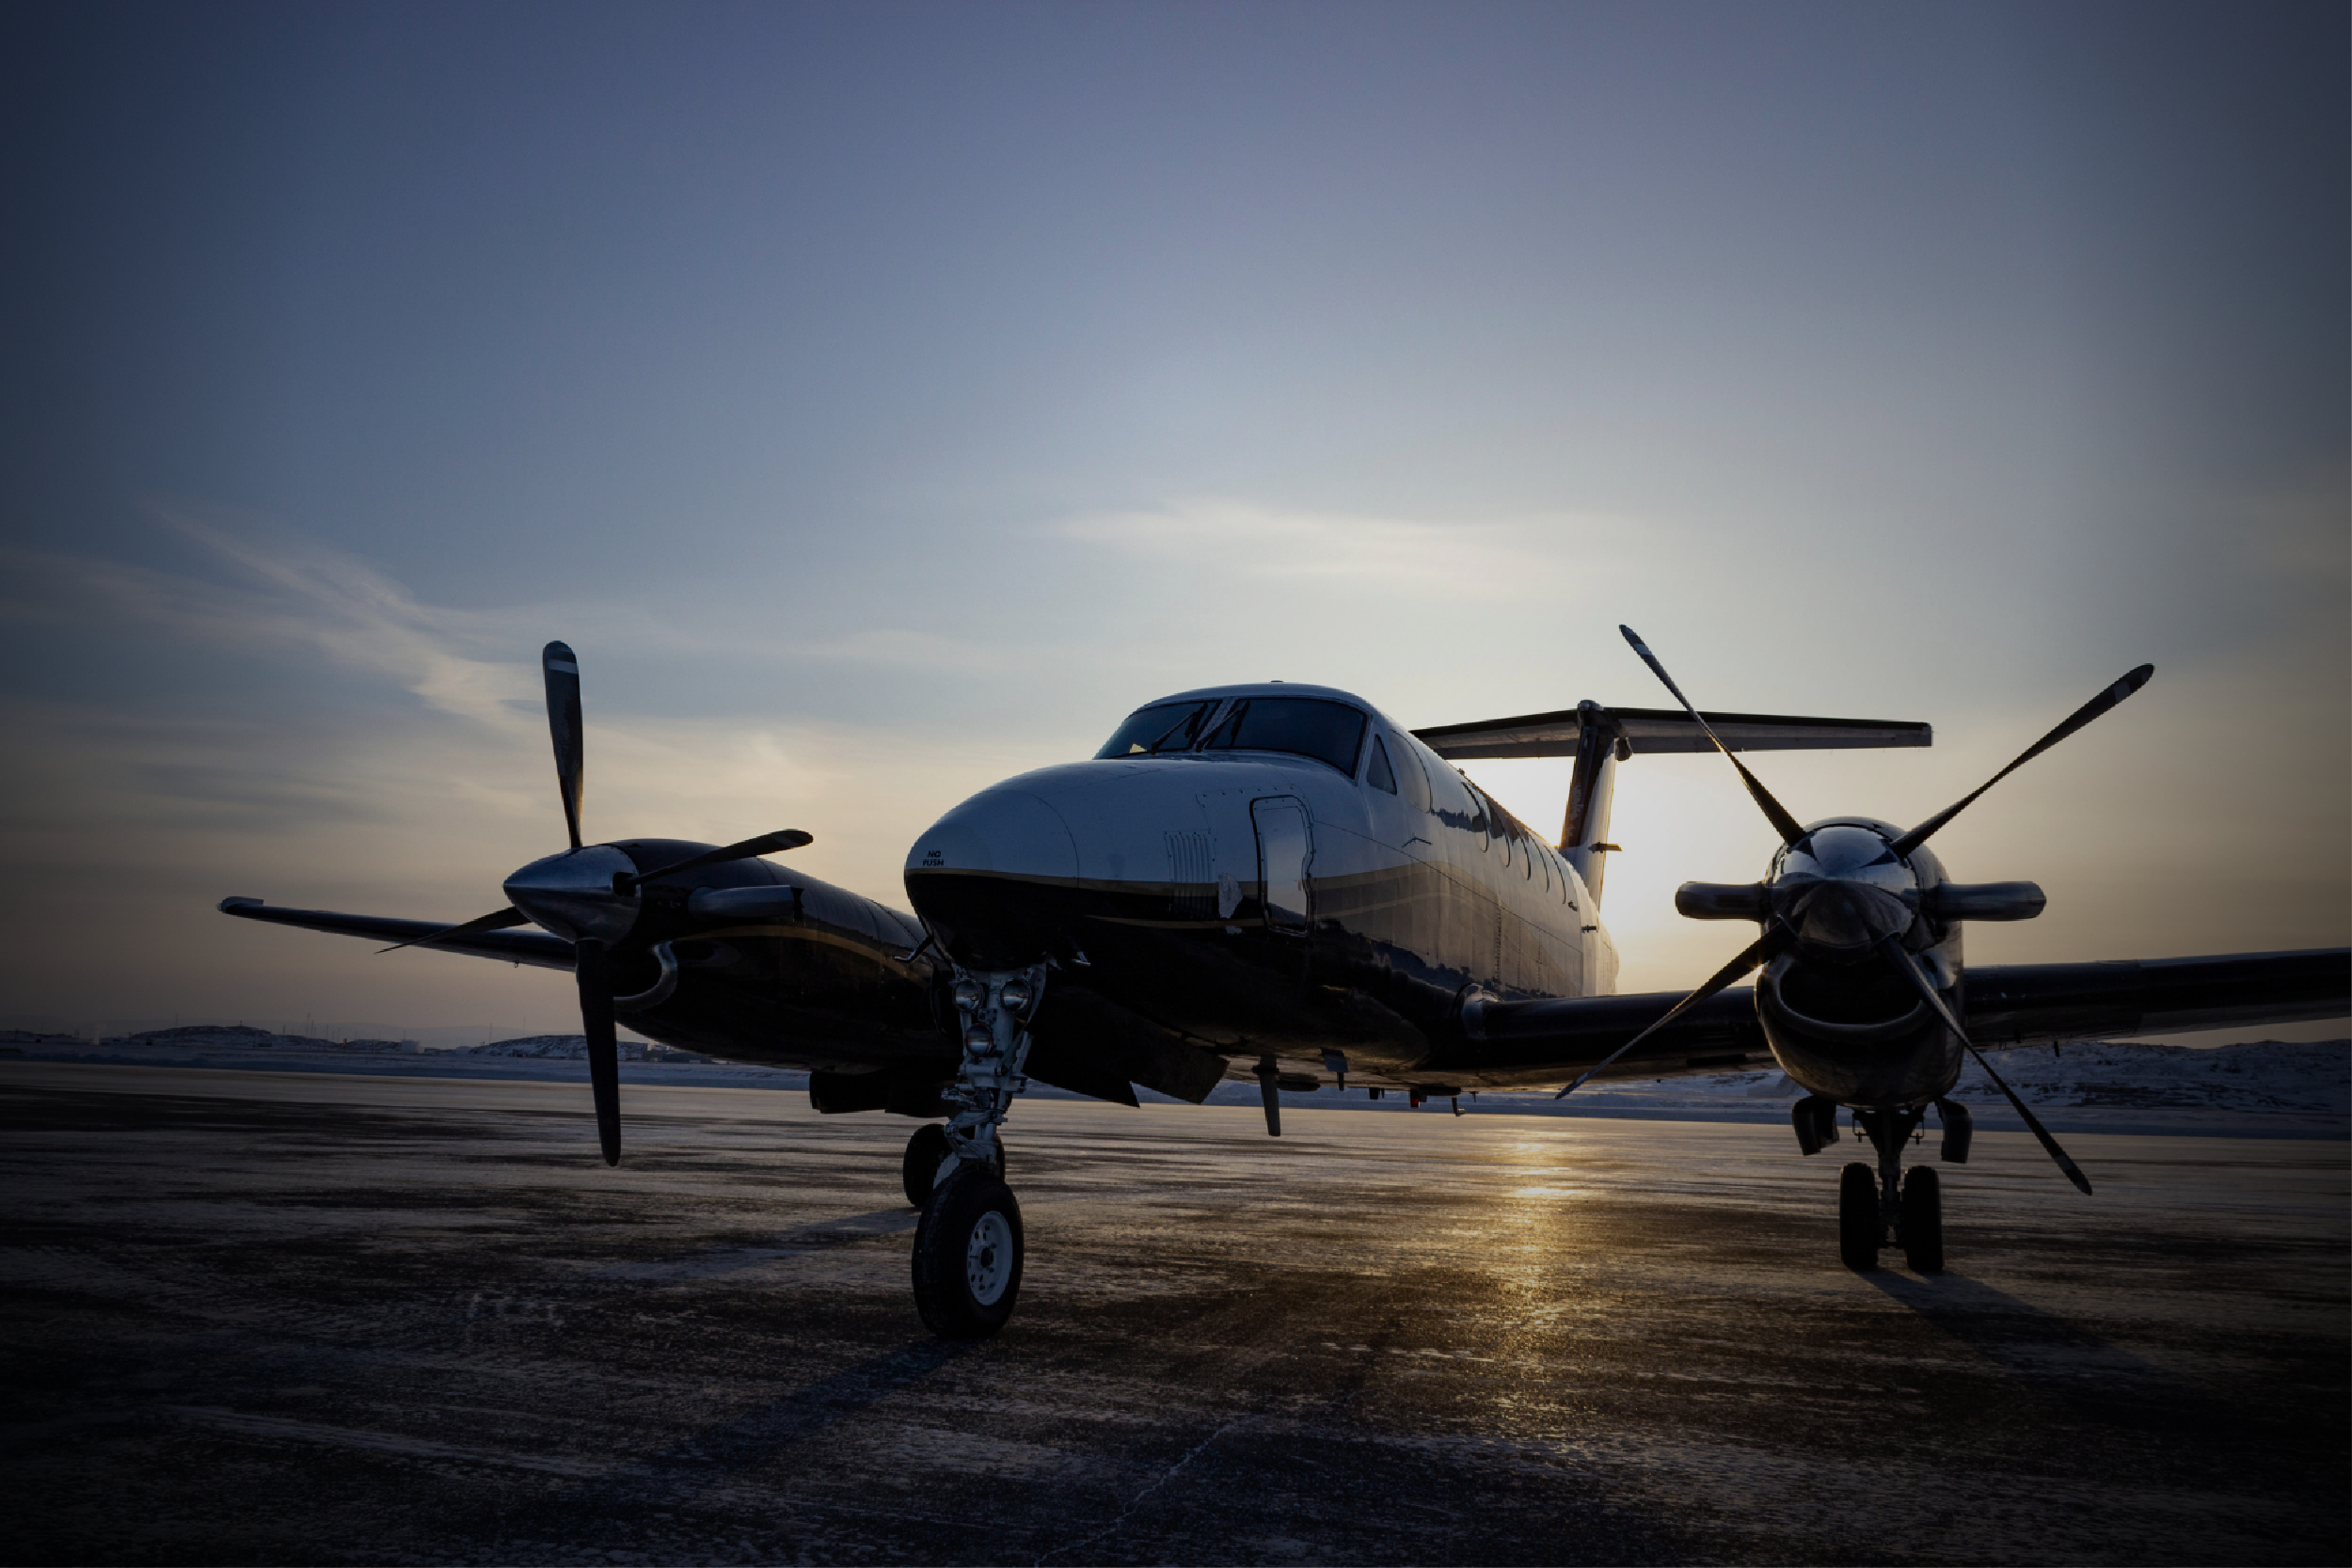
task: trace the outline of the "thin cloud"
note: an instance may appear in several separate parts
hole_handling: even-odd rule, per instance
[[[1619,519],[1582,515],[1501,521],[1441,522],[1359,514],[1296,511],[1226,499],[1189,499],[1152,509],[1089,514],[1067,519],[1053,530],[1060,538],[1167,562],[1213,568],[1221,574],[1457,596],[1534,597],[1565,589],[1577,573],[1622,563],[1620,540],[1632,525]]]

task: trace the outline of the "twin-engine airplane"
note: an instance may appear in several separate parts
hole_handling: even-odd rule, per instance
[[[1964,968],[1963,923],[2033,918],[2045,901],[2032,882],[1952,882],[1927,840],[2001,778],[2122,702],[2153,673],[2144,664],[2091,700],[1970,796],[1910,830],[1861,816],[1797,822],[1734,753],[1762,750],[1929,745],[1927,724],[1698,712],[1629,629],[1625,638],[1675,696],[1678,709],[1577,708],[1410,732],[1346,691],[1275,682],[1193,690],[1150,703],[1125,720],[1092,759],[1026,772],[973,795],[915,839],[903,873],[914,916],[757,858],[811,842],[791,830],[717,847],[675,841],[581,842],[583,764],[578,662],[561,641],[544,650],[546,694],[570,846],[506,879],[510,906],[454,927],[223,901],[224,913],[575,972],[604,1159],[619,1161],[616,1018],[651,1038],[732,1061],[806,1069],[819,1112],[888,1111],[920,1118],[902,1161],[906,1196],[922,1212],[912,1256],[915,1302],[932,1331],[955,1338],[993,1334],[1012,1314],[1024,1268],[1022,1215],[1005,1181],[999,1126],[1029,1079],[1132,1106],[1136,1084],[1199,1103],[1222,1078],[1257,1079],[1269,1134],[1279,1134],[1278,1091],[1356,1086],[1423,1100],[1490,1089],[1706,1073],[1772,1062],[1808,1094],[1792,1110],[1804,1154],[1836,1142],[1842,1105],[1878,1155],[1842,1169],[1840,1258],[1865,1270],[1891,1244],[1921,1272],[1943,1265],[1937,1171],[1900,1169],[1903,1147],[1933,1105],[1947,1163],[1967,1160],[1971,1119],[1949,1091],[1979,1046],[2341,1017],[2352,1008],[2352,956],[2345,949],[2154,960]],[[1682,886],[1677,908],[1691,918],[1756,922],[1759,937],[1688,995],[1613,995],[1618,958],[1599,916],[1615,767],[1638,752],[1723,751],[1783,841],[1761,881]],[[1548,845],[1449,765],[1449,759],[1574,755],[1563,836]],[[2090,1183],[2005,1083],[2009,1101],[2077,1188]]]

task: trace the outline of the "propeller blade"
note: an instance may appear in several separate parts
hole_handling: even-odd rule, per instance
[[[1794,942],[1794,934],[1785,926],[1775,925],[1686,997],[1616,1050],[1579,1076],[1554,1096],[1561,1100],[1629,1052],[1637,1044],[1787,949]]]
[[[1659,678],[1716,747],[1737,769],[1751,795],[1786,844],[1793,847],[1803,836],[1803,828],[1724,744],[1644,642],[1629,626],[1620,625],[1620,632],[1629,644]]]
[[[2086,1196],[2092,1194],[2092,1184],[1979,1051],[1921,968],[1901,946],[1899,939],[1889,936],[1877,944],[1881,956],[1907,977],[1944,1023],[1962,1042],[2071,1182]]]
[[[2098,694],[1969,795],[1908,832],[1892,846],[1892,853],[1899,859],[1903,859],[2001,780],[2035,757],[2067,738],[2116,706],[2146,684],[2153,676],[2153,664],[2141,664]]]
[[[501,929],[530,923],[530,917],[511,906],[457,925],[450,926],[421,936],[411,938],[378,951],[379,954],[397,951],[421,943],[436,942],[485,931]]]
[[[584,751],[578,661],[570,646],[559,641],[548,643],[542,653],[547,708],[571,848],[580,848],[582,844],[580,826],[584,788]]]
[[[620,1132],[615,1018],[604,943],[595,939],[583,939],[575,943],[575,967],[587,1050],[595,1113],[603,1157],[607,1165],[617,1165],[620,1152]]]
[[[813,835],[799,830],[782,830],[716,848],[648,871],[623,875],[616,879],[616,891],[625,891],[628,888],[672,873],[708,864],[731,862],[796,848],[813,842]]]

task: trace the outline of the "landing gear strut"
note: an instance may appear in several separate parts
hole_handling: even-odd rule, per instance
[[[1845,1266],[1859,1271],[1876,1268],[1879,1250],[1892,1243],[1900,1246],[1910,1266],[1919,1274],[1940,1272],[1944,1265],[1939,1175],[1931,1167],[1915,1168],[1906,1179],[1901,1170],[1901,1150],[1924,1117],[1924,1109],[1874,1111],[1856,1108],[1853,1117],[1879,1155],[1877,1169],[1859,1162],[1848,1164],[1841,1171],[1839,1212],[1839,1252]]]
[[[1002,1179],[1003,1156],[997,1130],[1027,1080],[1021,1074],[1031,1043],[1027,1024],[1045,986],[1045,965],[998,972],[956,972],[953,994],[962,1026],[962,1054],[958,1077],[945,1096],[957,1109],[947,1125],[921,1128],[910,1141],[904,1170],[908,1196],[923,1209],[914,1245],[913,1280],[916,1305],[926,1325],[944,1338],[979,1338],[996,1333],[1012,1315],[1023,1270],[1024,1234],[1019,1206]],[[917,1167],[936,1149],[927,1177]]]

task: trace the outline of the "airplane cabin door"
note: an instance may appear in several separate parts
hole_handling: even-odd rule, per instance
[[[1311,912],[1311,838],[1308,814],[1302,801],[1294,797],[1274,797],[1252,801],[1251,810],[1258,846],[1263,911],[1268,928],[1303,935],[1309,930]]]

